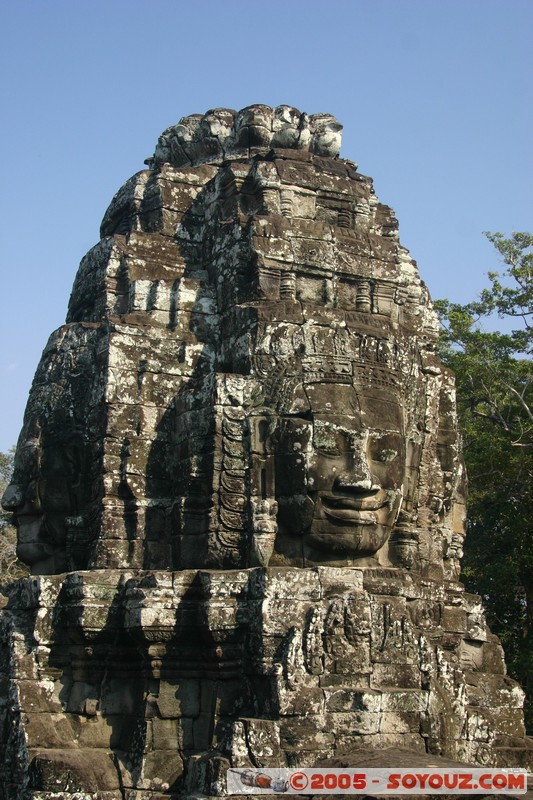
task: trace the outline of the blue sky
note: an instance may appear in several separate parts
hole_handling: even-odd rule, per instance
[[[70,290],[80,258],[97,241],[100,220],[114,192],[152,153],[159,133],[182,116],[222,105],[238,109],[252,103],[290,104],[310,113],[330,111],[345,125],[341,155],[358,162],[360,171],[373,177],[378,197],[397,211],[402,243],[410,250],[432,295],[466,302],[486,284],[485,273],[499,263],[482,230],[532,230],[532,66],[533,0],[299,0],[196,0],[4,0],[0,12],[3,123],[0,127],[3,178],[0,189],[2,310],[0,316],[0,451],[16,441],[31,380],[48,335],[64,321]]]

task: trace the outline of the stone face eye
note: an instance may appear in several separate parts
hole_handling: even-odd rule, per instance
[[[314,441],[317,451],[325,455],[330,455],[334,456],[339,454],[340,451],[336,436],[332,430],[325,428],[321,428],[315,433]]]
[[[313,437],[313,442],[315,450],[322,455],[334,457],[356,452],[361,450],[361,443],[356,433],[329,423],[315,423]]]
[[[386,463],[389,463],[397,459],[399,453],[395,450],[389,449],[380,449],[374,456],[375,460]]]

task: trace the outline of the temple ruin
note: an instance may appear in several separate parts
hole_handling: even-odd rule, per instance
[[[227,767],[312,766],[332,757],[393,747],[486,766],[528,766],[533,752],[524,734],[521,688],[507,676],[501,644],[487,627],[481,602],[458,581],[465,528],[465,478],[458,435],[453,376],[436,355],[438,321],[414,260],[399,240],[397,220],[353,162],[339,157],[341,126],[330,114],[308,115],[288,106],[253,105],[240,111],[218,109],[187,117],[163,132],[147,165],[117,192],[103,218],[100,242],[80,261],[65,324],[50,336],[34,380],[17,449],[15,472],[2,504],[16,515],[19,555],[33,574],[13,584],[0,619],[0,799],[5,800],[148,800],[224,795]]]

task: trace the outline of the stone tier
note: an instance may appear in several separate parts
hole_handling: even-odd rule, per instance
[[[355,752],[399,747],[481,765],[522,766],[531,762],[521,720],[522,690],[506,675],[502,649],[486,626],[478,597],[465,593],[461,584],[416,580],[397,569],[315,568],[265,568],[231,571],[131,572],[97,571],[22,580],[15,584],[1,622],[4,656],[2,726],[11,732],[3,754],[2,777],[14,799],[25,785],[33,799],[49,798],[59,784],[65,800],[82,790],[110,800],[126,789],[137,790],[136,798],[223,794],[227,767],[312,766],[324,759],[348,757]]]
[[[332,115],[325,113],[309,115],[287,105],[272,107],[255,104],[238,111],[225,108],[212,109],[202,115],[195,114],[182,118],[179,123],[166,129],[159,138],[153,158],[146,160],[150,164],[169,163],[177,167],[207,163],[217,163],[234,158],[248,157],[275,148],[293,149],[307,151],[321,156],[336,157],[340,148],[342,127]]]

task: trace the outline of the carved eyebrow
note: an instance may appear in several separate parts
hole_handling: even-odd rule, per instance
[[[307,422],[313,422],[313,415],[310,409],[305,411],[292,414],[286,414],[280,415],[281,419],[285,418],[285,419],[298,421],[299,420]]]

